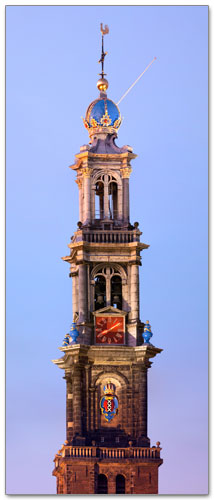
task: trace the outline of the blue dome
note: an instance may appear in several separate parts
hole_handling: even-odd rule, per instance
[[[119,128],[121,123],[121,119],[120,112],[117,106],[112,100],[105,98],[97,99],[90,104],[87,110],[86,115],[85,121],[84,121],[86,128],[107,127]]]

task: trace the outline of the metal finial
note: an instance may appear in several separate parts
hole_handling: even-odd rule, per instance
[[[104,72],[104,61],[105,57],[107,54],[107,52],[104,52],[104,35],[108,34],[109,33],[109,29],[107,25],[104,26],[104,28],[103,29],[103,24],[101,22],[100,28],[102,35],[102,48],[101,57],[99,61],[99,64],[100,62],[102,66],[102,70],[100,74],[102,79],[103,78],[104,78],[105,73]]]

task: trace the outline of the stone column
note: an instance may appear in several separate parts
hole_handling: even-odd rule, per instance
[[[130,295],[131,295],[130,299],[131,315],[131,320],[135,320],[139,319],[139,266],[136,264],[132,264],[131,269],[131,286]]]
[[[134,403],[134,414],[138,417],[135,421],[136,438],[147,437],[147,367],[141,365],[141,367],[133,367],[133,386],[132,388],[135,395],[133,403]]]
[[[89,391],[90,395],[90,430],[92,430],[92,432],[95,428],[95,389],[94,387],[90,387]]]
[[[129,178],[132,170],[131,167],[127,166],[121,169],[121,173],[123,181],[123,219],[127,222],[129,222]]]
[[[72,304],[73,316],[74,318],[74,314],[79,311],[78,302],[78,279],[77,274],[72,276]]]
[[[140,393],[141,405],[141,409],[142,427],[140,430],[142,435],[147,437],[147,407],[148,403],[147,398],[147,393],[148,389],[147,385],[147,369],[146,367],[142,370],[141,374]]]
[[[73,397],[72,382],[69,376],[66,376],[66,438],[69,444],[72,440],[73,434]]]
[[[111,304],[111,282],[110,273],[110,269],[108,266],[106,269],[106,306],[110,306]]]
[[[87,265],[85,264],[79,264],[79,315],[79,322],[81,323],[86,321],[87,320],[88,312],[87,289]]]
[[[82,410],[82,392],[81,367],[78,365],[76,365],[73,372],[72,383],[73,381],[73,418],[74,424],[73,426],[74,430],[74,434],[78,433],[81,437],[82,429],[82,420],[81,416]]]
[[[95,212],[95,191],[96,189],[94,185],[92,189],[91,187],[91,218],[92,222],[96,217]]]
[[[86,366],[85,369],[86,382],[85,385],[86,404],[86,432],[88,433],[90,430],[90,394],[89,390],[90,384],[90,366]]]
[[[83,207],[82,190],[82,178],[78,178],[77,180],[76,178],[76,182],[78,186],[79,190],[79,221],[83,222]]]
[[[122,309],[125,311],[129,311],[129,301],[128,290],[128,286],[127,279],[122,279]]]
[[[108,176],[109,175],[105,174],[104,179],[104,219],[109,218],[109,208],[108,191]]]
[[[87,167],[82,170],[83,178],[83,188],[84,192],[83,209],[83,223],[87,223],[91,221],[91,198],[90,194],[91,188],[91,183],[90,181],[91,169]]]
[[[122,184],[120,187],[118,184],[118,188],[117,197],[118,195],[117,202],[117,219],[121,221],[122,219],[123,221],[123,191]]]

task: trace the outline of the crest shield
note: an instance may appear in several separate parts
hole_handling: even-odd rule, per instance
[[[107,421],[110,422],[118,412],[118,399],[116,395],[115,394],[115,385],[110,382],[103,387],[105,395],[101,398],[100,403],[101,412],[104,416]]]

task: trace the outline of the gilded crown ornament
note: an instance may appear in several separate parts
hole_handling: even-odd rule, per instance
[[[105,394],[114,394],[116,389],[115,385],[109,381],[103,388]]]

